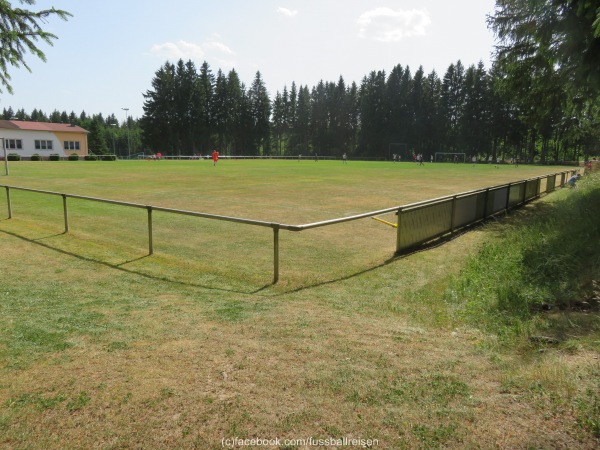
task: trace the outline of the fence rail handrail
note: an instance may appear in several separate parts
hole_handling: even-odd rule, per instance
[[[47,194],[76,199],[93,201],[118,205],[138,208],[142,209],[180,214],[227,221],[242,223],[259,226],[272,227],[278,224],[282,229],[285,225],[268,222],[222,215],[198,212],[157,206],[109,199],[86,196],[75,194],[68,194],[52,191],[5,185],[0,185],[1,187],[18,190]]]
[[[500,189],[511,185],[562,174],[566,172],[557,172],[514,182],[505,183],[485,188],[481,188],[431,199],[358,214],[350,216],[302,224],[287,224],[272,222],[207,213],[163,207],[153,205],[136,203],[74,194],[69,194],[52,191],[0,184],[0,187],[19,190],[41,193],[77,199],[93,201],[145,209],[151,208],[152,210],[213,219],[266,227],[276,227],[296,232],[324,226],[342,223],[392,212],[402,211],[441,202],[455,198],[492,190]]]

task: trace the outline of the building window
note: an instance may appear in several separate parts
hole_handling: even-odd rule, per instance
[[[22,148],[22,140],[20,139],[6,139],[6,149],[17,150],[21,150]]]
[[[53,145],[51,140],[35,140],[35,149],[38,150],[51,150],[53,149]]]
[[[64,141],[64,150],[80,150],[80,142],[78,141]]]

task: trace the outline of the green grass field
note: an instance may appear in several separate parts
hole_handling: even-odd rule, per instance
[[[499,345],[497,332],[477,325],[448,295],[448,285],[485,243],[501,242],[506,226],[517,227],[524,213],[543,215],[546,208],[531,207],[458,236],[440,246],[395,259],[395,229],[369,219],[297,233],[281,231],[281,282],[272,286],[272,234],[270,229],[155,213],[155,255],[147,256],[145,211],[74,199],[69,206],[71,231],[63,233],[61,197],[11,191],[13,219],[6,219],[6,197],[0,194],[0,448],[223,448],[223,439],[242,438],[281,439],[279,448],[306,449],[297,439],[351,438],[376,440],[376,448],[594,448],[598,438],[598,334],[592,313],[587,340],[542,349],[517,343],[515,350]],[[260,220],[299,224],[366,212],[563,170],[559,168],[443,164],[420,167],[407,163],[262,161],[221,161],[216,168],[209,161],[111,162],[18,162],[10,165],[10,176],[0,178],[4,184]],[[574,194],[565,188],[534,203],[548,205]]]

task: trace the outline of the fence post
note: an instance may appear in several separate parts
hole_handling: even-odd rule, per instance
[[[66,194],[62,194],[63,202],[64,222],[64,233],[67,233],[69,230],[68,214],[67,203],[67,198]]]
[[[11,196],[10,198],[10,189],[7,185],[6,187],[7,203],[8,214],[8,218],[11,219],[12,217]]]
[[[451,233],[454,233],[455,225],[456,206],[457,200],[457,195],[453,196],[452,205],[451,218],[450,229]]]
[[[487,219],[489,217],[488,210],[489,199],[490,191],[489,187],[485,190],[484,203],[484,210],[483,219]]]
[[[400,246],[401,240],[400,242],[401,234],[401,224],[402,208],[399,208],[396,214],[397,214],[397,238],[396,249],[396,253],[399,253],[401,249]]]
[[[152,206],[147,206],[148,220],[148,231],[149,251],[149,255],[153,255],[153,233],[152,212]]]
[[[274,240],[274,269],[273,284],[277,283],[279,279],[279,224],[272,224]]]

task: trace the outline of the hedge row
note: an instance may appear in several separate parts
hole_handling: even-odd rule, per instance
[[[87,161],[95,161],[99,160],[104,161],[114,161],[117,159],[115,155],[85,155],[84,158]],[[14,153],[10,153],[6,156],[8,161],[21,161],[21,155]],[[60,154],[49,154],[49,161],[57,161],[61,160]],[[73,161],[78,161],[81,157],[77,154],[72,154],[68,156],[68,160]],[[38,154],[33,154],[30,158],[31,161],[39,161],[43,158]]]

